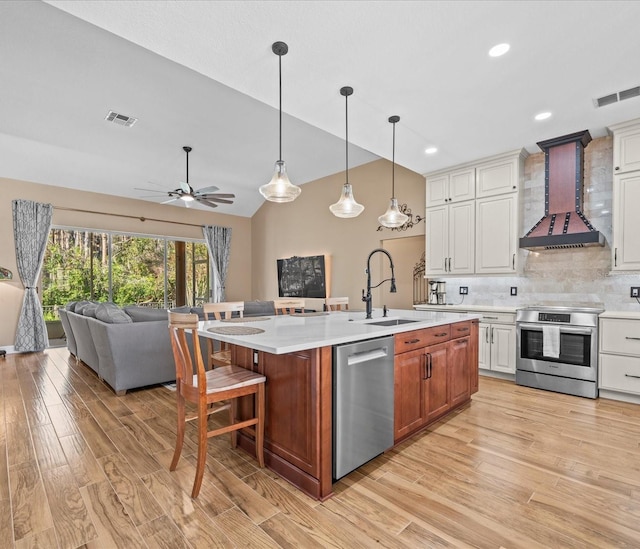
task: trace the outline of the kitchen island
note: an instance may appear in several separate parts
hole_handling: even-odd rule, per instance
[[[364,312],[306,313],[273,317],[247,318],[241,322],[205,321],[200,323],[198,334],[230,343],[232,347],[232,362],[266,376],[265,465],[314,498],[324,500],[332,495],[332,428],[333,406],[332,350],[334,346],[393,335],[395,341],[394,392],[394,442],[398,443],[419,431],[451,410],[469,402],[471,393],[477,390],[478,354],[477,315],[470,314],[400,310],[389,310],[387,318],[382,318],[382,311],[375,310],[371,320],[366,320]],[[255,452],[253,438],[243,434],[239,437],[239,445],[251,453]],[[239,415],[250,414],[252,402],[247,400],[241,404]],[[224,334],[217,331],[244,331],[242,327],[261,332],[249,334]],[[381,321],[391,325],[371,324]]]

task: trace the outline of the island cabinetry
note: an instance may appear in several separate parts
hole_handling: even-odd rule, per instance
[[[257,371],[266,376],[265,397],[266,414],[264,444],[265,464],[316,499],[325,499],[332,494],[332,435],[331,414],[332,398],[331,375],[331,347],[324,347],[278,355],[233,346],[236,352],[235,359],[239,365]],[[254,452],[254,440],[244,433],[239,438],[239,444],[250,452]]]
[[[467,321],[438,327],[402,333],[395,336],[395,352],[394,437],[397,443],[445,414],[453,408],[469,400],[472,386],[476,377],[471,371],[475,369],[472,362],[475,357],[471,338],[477,333],[477,324]]]

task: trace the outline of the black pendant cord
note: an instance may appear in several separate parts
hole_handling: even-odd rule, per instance
[[[349,164],[348,159],[349,142],[348,137],[348,95],[345,94],[345,145],[346,171],[345,169],[346,175],[346,184],[349,184],[349,178],[348,180],[349,173],[348,168]]]
[[[189,151],[187,151],[186,154],[186,182],[190,187],[189,180]]]
[[[278,55],[279,63],[279,161],[282,162],[282,72],[281,68],[282,56],[281,54]]]
[[[396,115],[389,117],[388,121],[393,124],[393,131],[392,154],[392,199],[396,198],[395,197],[395,136],[396,124],[400,119],[400,117]]]

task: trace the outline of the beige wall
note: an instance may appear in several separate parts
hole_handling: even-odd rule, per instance
[[[340,219],[332,215],[327,207],[338,200],[344,180],[344,172],[303,185],[301,194],[294,202],[285,204],[265,203],[254,216],[252,222],[253,259],[252,298],[257,299],[274,299],[278,292],[276,259],[296,256],[329,254],[331,260],[331,295],[349,297],[352,308],[362,308],[361,291],[366,285],[366,263],[369,253],[387,239],[424,235],[424,221],[403,233],[386,229],[377,232],[377,218],[386,210],[391,194],[391,163],[386,160],[379,160],[348,171],[357,201],[365,206],[364,212],[354,219]],[[400,204],[407,202],[415,214],[424,216],[425,192],[424,178],[412,171],[396,166],[396,196]],[[389,276],[387,257],[377,253],[372,260],[372,284],[379,282],[381,269],[385,277]],[[381,307],[383,302],[389,304],[389,283],[384,283],[381,288],[373,293],[373,307]],[[396,298],[411,303],[411,295],[396,294]]]
[[[14,281],[0,284],[0,310],[3,318],[0,324],[0,347],[13,346],[16,327],[23,296],[23,287],[18,276],[13,235],[12,199],[26,199],[54,205],[53,225],[78,227],[165,236],[202,239],[201,225],[219,225],[233,228],[227,287],[227,299],[232,300],[241,300],[251,292],[252,263],[251,252],[251,219],[221,214],[214,212],[163,205],[142,201],[0,178],[0,265],[14,271]],[[64,207],[135,216],[137,219],[66,211],[56,207]],[[191,226],[170,223],[166,221],[182,222],[197,225]],[[139,216],[165,221],[139,220]]]

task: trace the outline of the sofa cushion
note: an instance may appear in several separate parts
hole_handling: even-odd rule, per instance
[[[189,306],[185,306],[187,305],[183,306],[177,307],[171,309],[172,312],[182,313],[186,313],[187,314],[192,312],[192,308]]]
[[[131,318],[133,322],[145,322],[163,320],[168,320],[167,309],[158,309],[149,307],[133,306],[128,306],[123,309]]]
[[[275,315],[274,301],[244,301],[244,316]]]
[[[199,319],[200,320],[205,320],[204,315],[203,308],[201,307],[192,307],[189,312],[192,314],[197,314]],[[172,309],[172,311],[176,312],[176,311]]]
[[[93,304],[93,302],[87,300],[84,300],[76,302],[73,312],[74,312],[81,315],[83,314],[83,309],[88,306]]]
[[[133,322],[130,316],[121,309],[112,303],[99,303],[96,309],[96,318],[101,321],[110,324],[131,323]]]
[[[77,301],[72,301],[68,303],[64,306],[65,310],[72,312],[74,312],[75,306],[77,303]]]
[[[82,308],[82,312],[80,313],[84,316],[88,316],[91,317],[96,318],[96,311],[99,304],[97,303],[90,303]]]

